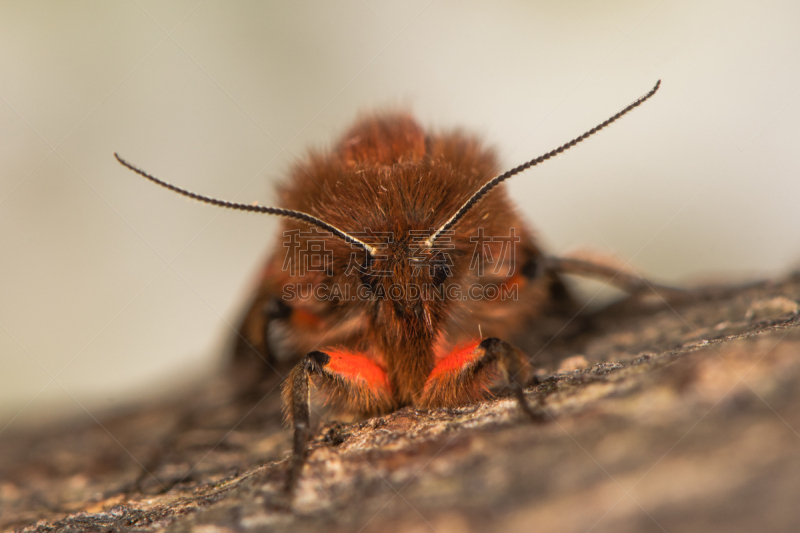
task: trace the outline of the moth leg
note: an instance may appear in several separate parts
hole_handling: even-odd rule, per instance
[[[566,274],[603,280],[616,287],[632,295],[642,294],[650,289],[660,294],[670,297],[686,294],[682,290],[652,282],[641,276],[634,271],[608,257],[594,256],[590,259],[585,259],[565,257],[549,257],[546,261],[547,266],[552,270],[560,274]]]
[[[340,410],[366,416],[376,415],[394,410],[395,404],[386,371],[369,357],[340,349],[311,351],[292,370],[283,385],[282,395],[286,420],[294,429],[293,452],[285,488],[286,494],[291,498],[306,460],[311,436],[310,419],[311,385],[322,392],[326,403]]]
[[[541,415],[535,412],[528,404],[524,395],[524,386],[533,376],[531,367],[524,353],[510,344],[497,338],[488,338],[480,341],[476,340],[452,352],[439,361],[428,378],[418,403],[422,407],[455,407],[475,402],[490,395],[494,386],[503,385],[509,389],[517,399],[523,412],[536,421],[541,421]]]

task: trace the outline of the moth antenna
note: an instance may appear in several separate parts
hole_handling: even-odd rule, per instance
[[[555,149],[497,176],[485,184],[465,202],[449,220],[432,234],[425,242],[426,246],[430,248],[439,236],[450,229],[462,219],[467,212],[477,204],[487,194],[498,185],[504,181],[569,149],[611,124],[653,96],[660,87],[661,80],[658,80],[654,87],[646,94],[603,122],[568,142]]]
[[[186,197],[220,207],[243,211],[281,216],[287,218],[298,220],[327,231],[347,242],[359,245],[369,254],[375,256],[376,250],[372,246],[330,224],[318,218],[306,213],[287,209],[250,204],[236,203],[204,196],[176,186],[157,178],[128,162],[115,152],[114,156],[120,164],[154,183]]]

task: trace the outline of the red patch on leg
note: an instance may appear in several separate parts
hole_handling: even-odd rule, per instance
[[[468,404],[486,397],[489,393],[489,386],[496,381],[497,375],[496,369],[493,365],[483,366],[479,369],[473,367],[485,355],[485,351],[480,348],[481,339],[477,339],[455,347],[453,351],[438,362],[431,373],[425,385],[417,404],[422,407],[451,407]]]
[[[478,353],[476,350],[482,339],[477,339],[461,345],[454,348],[452,352],[441,359],[434,368],[429,377],[429,381],[436,380],[444,374],[460,372],[467,364],[482,356],[482,352]]]
[[[368,356],[350,352],[341,348],[328,348],[321,352],[314,352],[310,354],[314,359],[318,369],[309,375],[315,388],[324,400],[324,403],[339,412],[369,416],[390,412],[396,407],[386,370],[378,363]]]
[[[383,368],[368,357],[343,351],[335,350],[326,350],[326,353],[330,356],[330,360],[324,368],[329,372],[336,375],[349,382],[359,382],[372,389],[378,389],[382,391],[389,391],[389,383],[387,373]]]

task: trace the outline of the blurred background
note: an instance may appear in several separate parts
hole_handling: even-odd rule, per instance
[[[233,326],[274,239],[278,220],[226,211],[184,200],[148,183],[115,163],[114,151],[156,175],[197,192],[239,202],[273,204],[273,185],[310,146],[328,147],[360,112],[388,106],[410,108],[427,128],[468,128],[497,149],[504,170],[545,152],[594,126],[663,80],[661,93],[636,112],[567,154],[513,180],[508,187],[549,251],[560,254],[582,246],[620,257],[658,281],[680,284],[777,276],[800,266],[800,68],[800,4],[795,2],[679,1],[532,2],[527,0],[483,2],[422,1],[258,2],[124,0],[60,2],[0,2],[0,433],[87,412],[91,417],[109,408],[191,387],[191,382],[220,369]],[[599,301],[597,285],[583,288],[586,300]]]

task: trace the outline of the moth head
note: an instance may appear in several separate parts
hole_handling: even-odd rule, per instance
[[[209,197],[186,190],[159,179],[114,154],[119,163],[150,181],[186,197],[220,207],[242,211],[275,215],[298,221],[323,231],[361,253],[360,281],[374,297],[375,309],[398,323],[406,322],[431,334],[442,315],[442,307],[446,299],[446,286],[453,278],[454,259],[442,248],[446,238],[465,216],[502,182],[569,149],[613,123],[653,96],[660,87],[660,79],[649,92],[603,122],[561,146],[497,176],[483,185],[439,227],[425,234],[413,234],[411,229],[389,236],[390,242],[377,242],[365,231],[365,235],[349,233],[320,218],[304,212],[280,208],[230,202]],[[409,293],[408,287],[429,291],[441,291],[432,295],[432,299]],[[396,286],[400,286],[404,293],[390,293]]]

